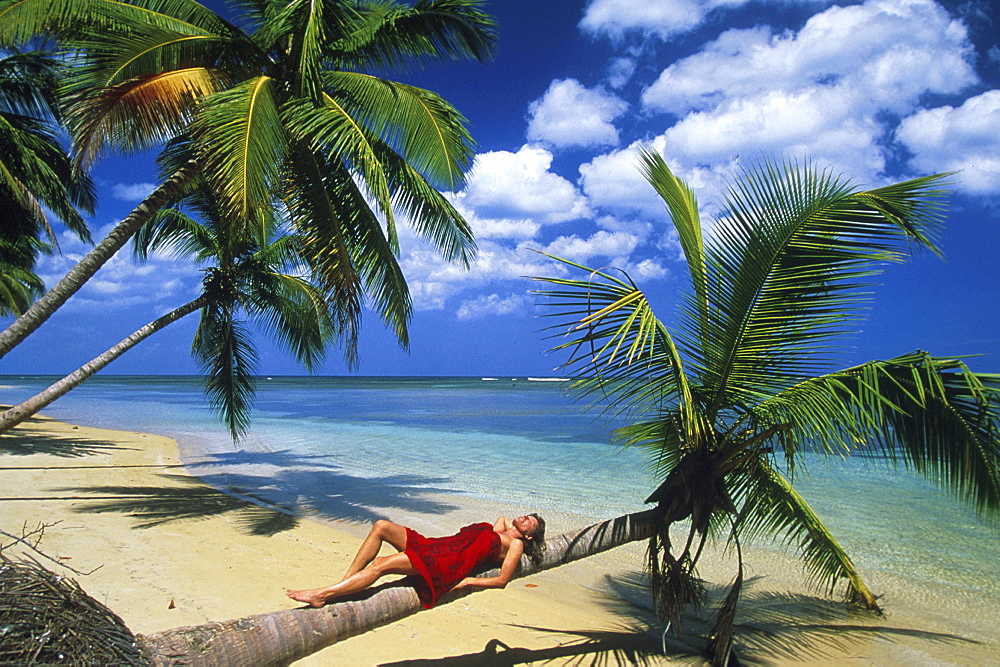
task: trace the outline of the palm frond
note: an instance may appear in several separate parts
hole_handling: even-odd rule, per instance
[[[74,154],[78,163],[85,166],[97,160],[108,146],[127,153],[151,148],[186,130],[193,115],[193,105],[197,100],[219,89],[219,79],[216,72],[201,66],[136,78],[92,92],[86,85],[84,76],[69,81],[67,123],[73,137]]]
[[[155,26],[168,30],[189,30],[194,26],[215,33],[236,32],[235,28],[216,14],[194,0],[134,0],[128,3],[105,0],[3,0],[0,4],[0,44],[23,44],[35,37],[46,36],[64,40],[84,38],[89,35],[113,32],[125,34],[131,26]]]
[[[50,54],[40,51],[21,52],[15,49],[2,49],[0,60],[0,113],[6,113],[29,117],[51,122],[58,120],[59,112],[56,94],[59,80],[63,71],[62,63]]]
[[[1000,509],[1000,375],[972,373],[961,360],[933,357],[922,350],[885,361],[876,361],[808,380],[762,404],[759,410],[796,424],[785,445],[787,455],[803,442],[829,452],[839,447],[841,452],[869,456],[889,463],[900,461],[933,482],[955,493],[986,519],[997,520]]]
[[[708,312],[701,312],[698,303],[688,302],[683,341],[704,382],[715,393],[710,413],[724,404],[754,402],[758,397],[779,391],[819,368],[830,364],[831,341],[843,335],[854,318],[853,313],[868,297],[857,280],[880,272],[882,263],[901,260],[911,251],[911,242],[924,243],[941,221],[936,202],[941,193],[931,187],[943,177],[922,179],[879,191],[877,206],[871,193],[857,192],[846,182],[808,166],[762,162],[733,186],[727,201],[728,214],[715,226],[707,254],[707,278]],[[896,214],[890,217],[883,213],[891,206]]]
[[[0,186],[20,209],[18,217],[22,216],[35,230],[45,230],[51,243],[56,244],[56,237],[49,223],[46,209],[54,214],[82,240],[89,242],[91,238],[87,225],[77,208],[92,213],[95,202],[94,184],[89,176],[74,169],[51,129],[42,120],[0,113]],[[13,225],[15,220],[9,218],[6,224]]]
[[[0,239],[0,315],[7,316],[19,316],[30,306],[32,302],[44,293],[45,286],[41,278],[24,265],[33,262],[33,256],[30,262],[20,261],[13,262],[9,260],[11,242],[5,239]]]
[[[386,171],[372,145],[373,138],[362,123],[351,115],[341,102],[329,95],[324,95],[323,106],[318,108],[311,104],[298,100],[290,102],[282,109],[283,118],[289,133],[298,143],[307,144],[323,159],[341,161],[348,170],[359,177],[378,210],[386,219],[390,226],[394,225],[391,195],[388,184]]]
[[[381,161],[386,167],[389,187],[393,197],[393,205],[422,238],[429,240],[446,260],[459,262],[468,267],[476,255],[477,249],[474,233],[469,224],[448,200],[437,190],[404,158],[389,147],[376,142],[374,147]],[[399,252],[395,236],[390,228],[389,239],[393,253]]]
[[[569,266],[590,272],[590,279],[532,278],[555,285],[557,289],[538,291],[553,309],[551,315],[560,321],[546,328],[555,336],[566,335],[570,339],[554,347],[552,351],[569,350],[569,356],[564,365],[575,375],[586,377],[578,384],[588,393],[599,392],[618,414],[656,414],[667,399],[674,401],[681,422],[677,426],[688,446],[701,441],[704,434],[704,426],[685,374],[682,360],[672,337],[655,315],[645,295],[632,283],[560,258],[551,257]]]
[[[664,201],[678,235],[687,263],[694,293],[702,311],[707,309],[705,253],[705,247],[697,199],[688,185],[675,176],[660,154],[649,148],[643,148],[640,152],[640,164],[643,175]]]
[[[341,101],[352,117],[356,118],[397,152],[408,164],[431,182],[434,187],[449,190],[459,190],[464,184],[464,175],[471,165],[474,154],[474,144],[465,126],[466,120],[457,110],[438,95],[424,89],[369,75],[351,72],[327,72],[323,78],[324,84],[331,97]]]
[[[255,377],[258,359],[249,332],[243,323],[235,318],[232,306],[225,297],[218,298],[209,286],[210,304],[203,309],[193,344],[192,351],[205,373],[205,390],[211,405],[227,426],[235,441],[248,430],[255,387]]]
[[[192,135],[204,155],[205,171],[230,223],[262,242],[266,235],[263,230],[251,228],[252,224],[260,220],[260,211],[271,207],[274,194],[280,190],[281,167],[288,147],[279,109],[279,83],[267,76],[259,76],[202,100]]]
[[[193,219],[184,212],[175,208],[161,210],[132,237],[133,256],[140,262],[146,261],[151,253],[162,250],[178,258],[192,257],[201,260],[218,253],[214,233],[204,225]]]
[[[334,313],[335,325],[343,342],[345,355],[350,364],[356,362],[356,342],[359,331],[364,297],[363,285],[354,264],[351,247],[352,229],[358,216],[372,215],[362,197],[350,197],[358,193],[348,173],[322,160],[311,151],[300,148],[289,156],[285,197],[292,225],[303,238],[303,255],[316,279],[329,296],[329,305]]]
[[[496,43],[495,24],[491,17],[480,10],[482,0],[419,0],[412,7],[386,0],[368,0],[363,4],[356,20],[350,23],[343,36],[329,45],[328,54],[336,69],[403,68],[445,58],[486,60],[491,57]]]
[[[746,539],[763,536],[779,537],[800,550],[808,572],[815,584],[826,589],[828,594],[833,594],[842,582],[846,585],[845,595],[848,600],[862,604],[875,611],[880,611],[876,598],[865,583],[853,562],[808,504],[786,479],[762,457],[758,457],[753,465],[743,466],[731,477],[737,499],[743,501],[737,531]]]
[[[266,281],[258,281],[257,288],[247,295],[248,311],[256,322],[263,325],[281,345],[285,348],[310,372],[322,361],[329,343],[335,339],[337,332],[325,299],[321,291],[301,277],[274,272],[269,274]]]

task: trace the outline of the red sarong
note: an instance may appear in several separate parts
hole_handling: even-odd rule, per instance
[[[456,535],[434,538],[428,538],[407,527],[407,539],[405,551],[411,563],[421,576],[422,580],[416,587],[422,605],[428,609],[434,606],[442,595],[450,590],[469,574],[480,563],[487,560],[497,560],[501,544],[500,535],[493,531],[493,525],[484,522],[465,526]]]

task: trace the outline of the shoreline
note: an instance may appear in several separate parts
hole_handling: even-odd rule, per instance
[[[92,597],[108,605],[137,634],[295,607],[283,594],[285,587],[309,587],[340,578],[368,527],[365,521],[306,516],[302,519],[260,500],[252,490],[226,494],[198,479],[198,465],[183,465],[178,443],[163,436],[76,426],[46,418],[33,419],[0,440],[0,471],[7,497],[0,507],[0,529],[16,534],[40,524],[49,524],[38,548],[81,572],[99,569],[85,576],[70,573]],[[324,649],[298,664],[412,664],[447,657],[486,658],[485,650],[499,641],[522,659],[572,662],[586,656],[614,658],[619,652],[656,650],[660,640],[639,579],[645,545],[636,544],[514,582],[505,591],[483,591]],[[989,662],[1000,644],[1000,600],[945,586],[916,586],[905,578],[881,572],[869,575],[873,588],[888,595],[889,618],[881,620],[847,613],[843,605],[828,602],[805,586],[797,559],[768,550],[752,549],[746,556],[747,575],[761,577],[745,589],[740,611],[748,623],[773,624],[776,637],[744,636],[748,653],[781,665],[826,660],[900,665],[915,662],[966,664]],[[452,506],[442,513],[413,512],[398,508],[372,508],[379,513],[429,534],[443,534],[486,515],[530,510],[526,507],[503,507],[455,494],[424,498],[434,506]],[[711,582],[724,585],[735,571],[720,553],[709,553],[700,574]],[[578,516],[548,516],[550,535],[580,527]],[[606,655],[580,644],[588,635],[603,638]],[[690,662],[682,644],[669,643],[672,661]],[[4,551],[11,557],[21,550],[12,546]]]

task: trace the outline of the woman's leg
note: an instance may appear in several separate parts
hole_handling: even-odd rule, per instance
[[[295,591],[287,590],[286,594],[293,599],[307,604],[313,607],[320,607],[337,598],[359,592],[369,587],[383,576],[391,574],[410,575],[418,573],[405,553],[398,553],[385,557],[375,558],[369,566],[343,580],[337,584],[324,588]]]
[[[386,520],[378,520],[372,527],[368,535],[363,542],[354,560],[344,576],[342,581],[347,579],[361,571],[377,557],[383,542],[389,543],[398,551],[403,551],[406,546],[406,527]]]

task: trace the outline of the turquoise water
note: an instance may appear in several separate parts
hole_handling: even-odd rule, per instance
[[[276,503],[313,509],[324,518],[364,522],[401,512],[433,515],[473,499],[566,513],[597,520],[643,509],[642,501],[655,485],[640,453],[610,445],[610,425],[585,410],[567,392],[566,383],[529,381],[525,378],[329,378],[281,377],[260,379],[252,429],[246,440],[236,447],[208,408],[197,377],[97,377],[50,406],[44,414],[78,424],[169,435],[180,442],[185,461],[197,475],[216,485],[250,489]],[[995,567],[1000,558],[998,534],[950,496],[904,470],[887,470],[859,460],[807,460],[808,473],[798,476],[795,484],[862,569],[884,570],[922,581],[1000,597]],[[17,403],[47,385],[53,378],[0,376],[0,403]]]

